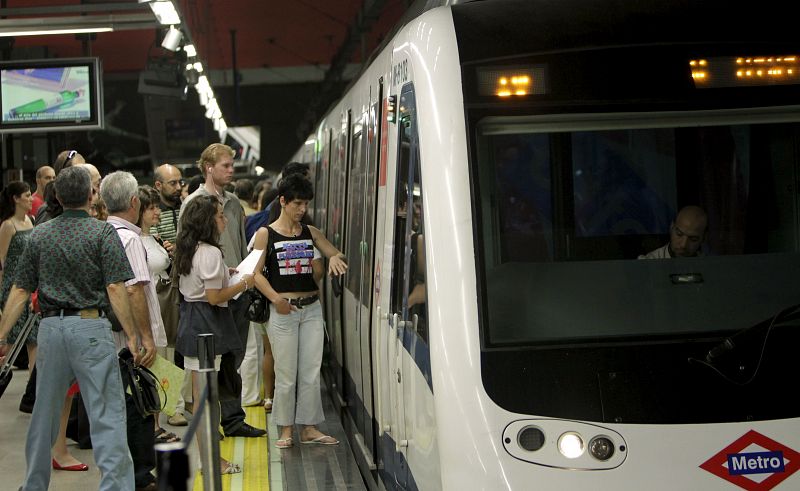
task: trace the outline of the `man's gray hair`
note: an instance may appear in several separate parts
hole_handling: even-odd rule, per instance
[[[69,167],[62,170],[55,179],[54,185],[57,198],[64,208],[79,208],[87,205],[90,199],[91,187],[91,177],[88,170],[80,165],[76,167]]]
[[[106,176],[102,181],[100,187],[100,194],[106,205],[108,211],[110,214],[127,211],[131,205],[131,201],[132,197],[137,195],[138,191],[138,183],[135,177],[131,173],[123,171],[116,171]]]

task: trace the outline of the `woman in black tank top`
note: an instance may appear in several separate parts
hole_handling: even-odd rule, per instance
[[[300,442],[305,444],[334,445],[339,444],[336,439],[321,432],[316,426],[324,420],[319,386],[322,349],[324,334],[317,284],[314,280],[312,264],[316,247],[329,261],[328,274],[339,275],[346,273],[347,267],[344,255],[330,243],[316,227],[302,224],[301,220],[313,195],[312,183],[302,175],[292,175],[283,179],[278,186],[278,202],[282,209],[278,219],[267,227],[260,228],[255,235],[254,250],[266,250],[256,269],[255,286],[272,302],[268,333],[274,359],[276,376],[272,415],[280,429],[280,437],[275,444],[279,449],[293,446],[292,429],[295,424],[301,425]]]

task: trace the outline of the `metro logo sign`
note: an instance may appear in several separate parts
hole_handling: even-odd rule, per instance
[[[796,472],[800,467],[800,453],[793,450],[755,431],[751,430],[741,437],[700,465],[701,468],[738,486],[748,491],[767,491],[772,489]]]

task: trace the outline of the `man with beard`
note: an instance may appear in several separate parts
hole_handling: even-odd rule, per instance
[[[155,169],[154,176],[154,186],[160,196],[160,218],[159,222],[151,226],[151,235],[159,241],[172,258],[178,226],[178,220],[180,213],[182,192],[185,185],[180,169],[175,166],[165,163]],[[169,346],[174,346],[177,333],[179,302],[178,284],[173,285],[170,280],[160,279],[155,283],[162,317]],[[188,422],[184,414],[186,398],[191,396],[190,379],[188,375],[184,379],[181,392],[175,407],[175,412],[168,420],[169,424],[175,426],[186,426]],[[175,350],[174,355],[174,362],[178,367],[183,368],[183,356]]]
[[[161,198],[160,202],[161,216],[159,223],[151,226],[151,233],[163,241],[165,249],[171,254],[174,248],[174,242],[177,235],[178,220],[181,203],[181,194],[184,183],[180,169],[170,164],[164,164],[156,168],[154,175],[155,179],[154,185]]]

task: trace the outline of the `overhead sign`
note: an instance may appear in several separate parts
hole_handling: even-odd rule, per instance
[[[755,431],[751,430],[700,465],[701,468],[748,491],[769,491],[788,478],[800,468],[800,453],[765,436]]]

